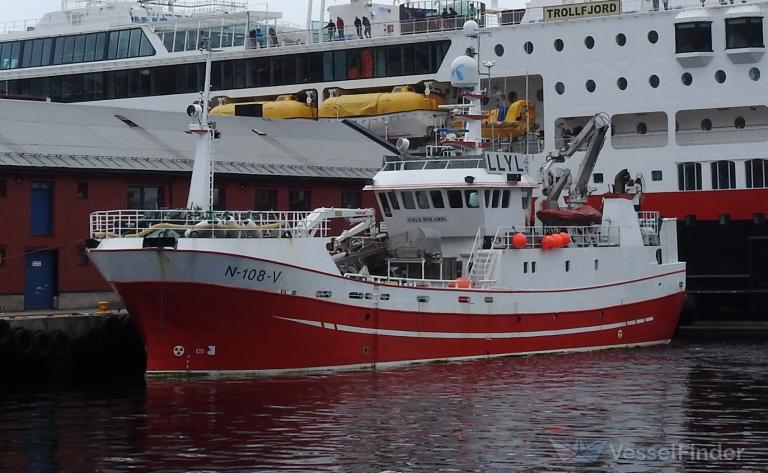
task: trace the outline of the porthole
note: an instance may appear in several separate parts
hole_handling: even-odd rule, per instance
[[[701,128],[703,131],[707,131],[711,130],[712,126],[712,123],[710,119],[706,118],[702,120],[701,124]]]
[[[532,42],[529,41],[524,44],[524,51],[528,54],[532,54],[534,48]]]
[[[538,89],[537,94],[536,92],[536,97],[538,101],[543,103],[544,99],[544,94],[543,89]]]
[[[510,91],[508,95],[508,100],[510,104],[516,102],[518,99],[518,95],[516,91]]]
[[[587,49],[592,49],[594,46],[595,45],[595,41],[593,37],[591,36],[586,36],[584,42]]]
[[[755,67],[751,67],[749,71],[749,75],[750,79],[754,81],[758,81],[760,78],[760,70]]]
[[[724,83],[726,79],[726,75],[725,71],[721,70],[717,70],[715,74],[715,78],[718,83]]]
[[[659,86],[660,80],[658,76],[656,75],[651,75],[649,79],[649,85],[650,83],[651,87],[656,88]]]
[[[647,125],[643,122],[638,123],[638,124],[636,128],[637,134],[642,135],[646,134],[647,132]]]
[[[735,119],[734,124],[735,128],[740,129],[741,129],[745,128],[746,124],[744,117],[743,117],[740,116]]]
[[[626,36],[622,33],[620,33],[616,35],[616,42],[618,45],[623,47],[626,43]]]
[[[588,80],[587,80],[585,85],[587,90],[587,91],[591,93],[595,91],[596,85],[594,81],[590,79]]]
[[[620,90],[625,90],[627,86],[627,82],[626,78],[622,77],[620,77],[617,81],[617,85]]]
[[[692,82],[692,76],[690,73],[686,72],[682,74],[681,79],[682,83],[687,86],[690,86]]]
[[[562,39],[559,38],[554,41],[554,47],[558,52],[562,51],[564,47],[564,43]]]
[[[657,43],[659,37],[657,32],[654,30],[650,30],[652,31],[649,31],[647,36],[648,40],[651,44],[653,44]]]
[[[560,82],[557,82],[555,85],[555,91],[560,95],[564,94],[565,90],[565,86],[564,83]]]
[[[502,44],[496,44],[494,48],[494,51],[497,56],[498,57],[499,57],[503,56],[504,52],[504,48]]]

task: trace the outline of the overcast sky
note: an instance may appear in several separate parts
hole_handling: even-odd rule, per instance
[[[0,23],[17,20],[37,19],[47,12],[58,10],[61,5],[61,0],[0,0]],[[307,0],[275,0],[268,2],[270,11],[282,11],[286,20],[303,25],[306,21]],[[250,0],[251,9],[263,11],[265,2]],[[319,18],[320,0],[314,0],[314,18]],[[337,4],[346,4],[348,0],[326,0],[326,6]],[[514,0],[499,0],[500,6],[519,3]],[[386,0],[381,0],[380,3],[391,3]],[[485,3],[490,5],[490,0]]]

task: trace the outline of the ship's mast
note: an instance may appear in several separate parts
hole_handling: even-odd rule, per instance
[[[207,43],[201,49],[206,58],[206,64],[204,90],[200,101],[187,107],[187,114],[192,120],[189,126],[189,132],[197,137],[193,169],[187,204],[188,209],[200,209],[208,211],[213,209],[213,165],[211,156],[214,137],[217,133],[214,123],[209,122],[210,81],[211,75],[212,51]]]

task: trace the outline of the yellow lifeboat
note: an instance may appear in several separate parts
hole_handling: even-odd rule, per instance
[[[388,93],[374,93],[352,94],[331,97],[323,101],[319,108],[318,114],[319,118],[342,118],[365,117],[426,110],[427,111],[437,111],[439,106],[444,103],[443,98],[435,93],[427,95],[416,92],[413,88],[406,86],[398,86]]]
[[[280,95],[273,101],[245,102],[234,102],[214,107],[209,114],[216,116],[247,116],[268,118],[283,119],[302,118],[313,119],[317,118],[317,109],[305,103],[298,100],[293,95]]]
[[[535,121],[536,118],[535,105],[532,101],[518,100],[511,104],[504,115],[503,119],[499,119],[500,108],[491,109],[487,112],[488,116],[482,120],[482,136],[485,138],[490,138],[506,140],[513,140],[525,134],[526,130],[535,131],[538,127]]]

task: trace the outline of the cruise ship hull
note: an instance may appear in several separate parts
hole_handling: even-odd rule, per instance
[[[266,374],[309,370],[375,368],[419,362],[602,349],[667,343],[672,338],[685,297],[678,285],[685,272],[673,272],[602,287],[552,291],[514,291],[405,287],[361,282],[299,268],[258,262],[265,271],[262,285],[257,284],[258,274],[249,282],[250,270],[234,270],[229,282],[187,274],[175,281],[161,275],[180,274],[184,252],[139,250],[133,252],[93,251],[92,259],[109,276],[143,333],[148,353],[148,372],[260,372]],[[110,270],[122,266],[127,258],[139,263],[151,254],[159,254],[156,276],[133,281]],[[267,288],[275,283],[273,274],[293,283],[295,290]],[[400,310],[404,301],[413,302],[418,296],[427,297],[419,310]],[[316,287],[326,287],[336,298],[317,297]],[[628,302],[621,304],[602,303],[606,294]],[[229,262],[236,255],[210,255],[206,256]],[[458,299],[466,301],[460,310],[449,309]],[[140,271],[147,275],[156,272],[150,267]],[[359,294],[360,299],[348,299],[346,295]],[[509,303],[510,297],[521,302]]]

